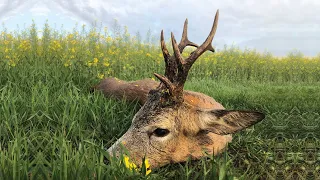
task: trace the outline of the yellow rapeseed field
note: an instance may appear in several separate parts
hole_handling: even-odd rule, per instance
[[[21,32],[10,32],[2,31],[0,38],[0,64],[3,64],[9,68],[13,68],[27,60],[56,61],[65,68],[75,69],[80,67],[84,67],[92,72],[94,72],[97,78],[101,79],[108,76],[115,76],[131,78],[138,72],[140,76],[152,78],[153,72],[163,72],[163,58],[159,44],[141,43],[141,37],[131,36],[125,26],[123,33],[118,32],[111,34],[106,26],[101,33],[96,27],[88,29],[84,26],[79,30],[74,29],[73,33],[51,29],[47,23],[41,32],[37,31],[34,23],[31,27]],[[220,78],[239,79],[243,80],[250,79],[261,81],[306,81],[310,82],[319,80],[320,60],[320,56],[310,57],[306,57],[301,53],[296,51],[290,52],[284,57],[276,57],[269,53],[260,53],[255,50],[241,50],[235,47],[219,47],[219,51],[215,53],[207,52],[200,58],[194,66],[190,76]],[[187,48],[183,53],[184,58],[192,52],[193,48]],[[171,44],[169,39],[167,45],[171,51]]]

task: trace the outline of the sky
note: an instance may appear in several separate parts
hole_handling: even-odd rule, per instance
[[[134,35],[138,32],[145,37],[149,28],[154,36],[159,37],[162,29],[164,30],[165,38],[168,39],[172,31],[175,35],[178,42],[181,36],[184,20],[188,17],[188,36],[191,41],[200,44],[205,40],[210,31],[217,8],[220,12],[218,28],[214,39],[213,44],[217,49],[223,49],[225,45],[229,46],[234,45],[243,49],[246,48],[256,49],[261,52],[267,51],[279,56],[282,56],[294,50],[298,50],[308,56],[313,56],[318,55],[320,44],[320,1],[316,0],[212,0],[108,0],[0,0],[0,20],[9,31],[14,30],[18,28],[23,29],[31,25],[33,19],[40,30],[47,19],[50,26],[59,29],[63,24],[63,29],[71,31],[77,23],[79,27],[84,23],[89,27],[95,22],[111,28],[114,23],[115,18],[121,26],[127,26],[130,33]]]

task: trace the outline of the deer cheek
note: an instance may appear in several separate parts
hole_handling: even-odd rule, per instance
[[[169,148],[168,152],[171,153],[175,153],[176,151],[176,147],[169,147]]]

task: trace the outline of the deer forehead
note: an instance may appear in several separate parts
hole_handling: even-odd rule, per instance
[[[198,113],[194,108],[187,104],[182,104],[182,105],[174,107],[161,108],[157,109],[148,109],[148,107],[144,107],[139,110],[139,111],[134,117],[132,122],[132,126],[138,129],[143,129],[141,128],[148,130],[150,129],[161,128],[173,129],[178,130],[182,128],[187,130],[191,128],[192,129],[194,129],[194,126],[197,126],[197,121],[199,117]]]

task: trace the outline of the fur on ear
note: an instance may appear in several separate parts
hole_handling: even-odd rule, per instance
[[[254,111],[249,111],[229,110],[213,110],[209,111],[202,111],[199,120],[201,129],[204,130],[209,131],[216,134],[223,135],[232,134],[236,132],[251,126],[259,122],[265,118],[265,116],[263,113]]]

